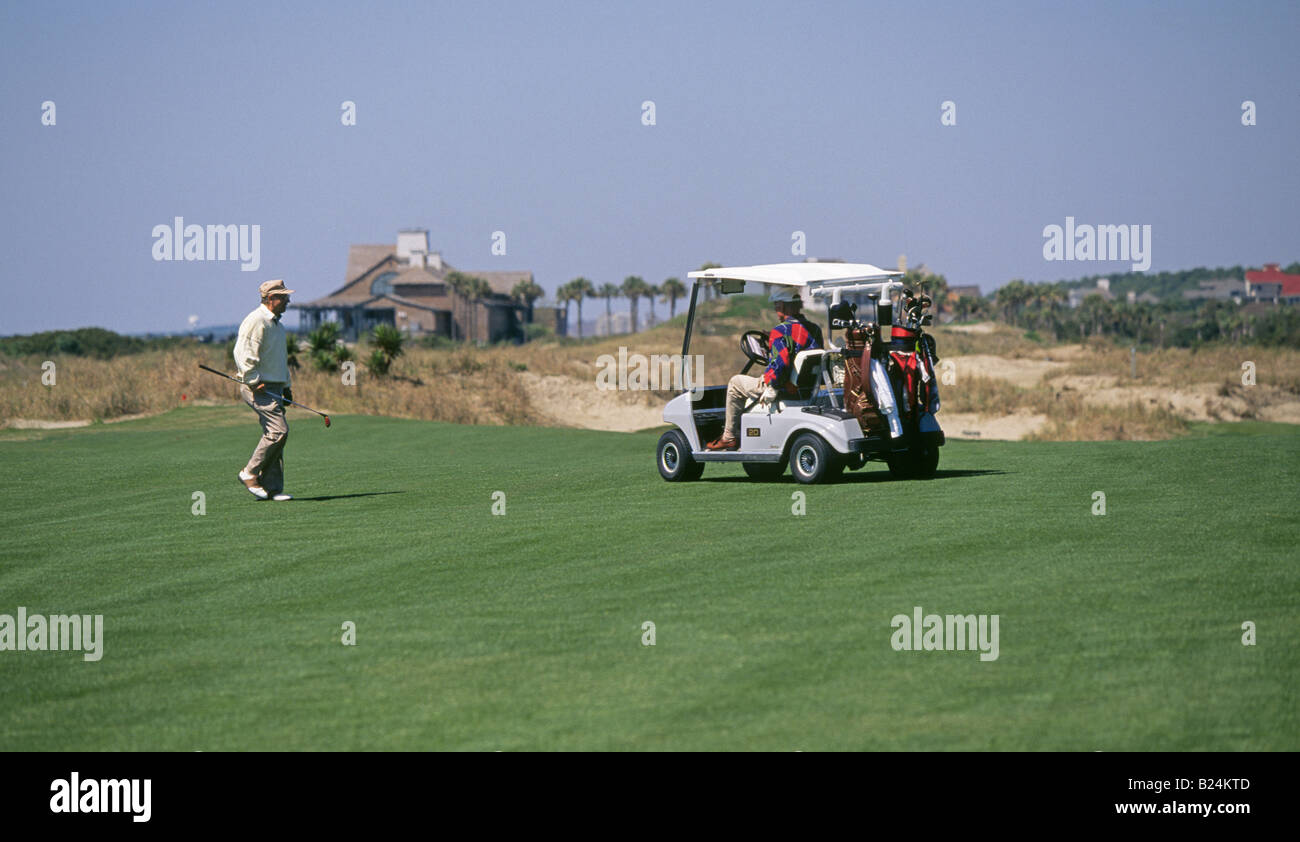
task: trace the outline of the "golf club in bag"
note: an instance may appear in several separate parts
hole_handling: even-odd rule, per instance
[[[331,425],[330,417],[326,414],[297,402],[286,398],[279,394],[268,390],[264,390],[266,394],[279,400],[284,403],[293,405],[323,417],[327,428]],[[247,385],[241,380],[225,373],[209,367],[200,363],[199,368],[225,378],[241,385]]]

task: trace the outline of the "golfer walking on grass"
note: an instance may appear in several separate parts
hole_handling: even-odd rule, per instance
[[[261,305],[247,316],[241,324],[234,350],[234,359],[238,373],[244,384],[240,389],[242,399],[257,413],[262,429],[262,436],[248,463],[239,473],[239,480],[257,499],[290,500],[292,495],[285,494],[282,457],[288,434],[287,418],[284,405],[267,392],[274,392],[292,401],[287,356],[286,332],[280,321],[294,290],[286,289],[283,280],[271,280],[260,284]]]

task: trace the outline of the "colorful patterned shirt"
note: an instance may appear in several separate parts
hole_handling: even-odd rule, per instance
[[[821,330],[798,315],[785,320],[773,328],[769,335],[770,362],[763,375],[764,385],[776,387],[785,387],[788,392],[794,392],[795,388],[792,382],[794,357],[801,351],[820,348],[822,341]]]

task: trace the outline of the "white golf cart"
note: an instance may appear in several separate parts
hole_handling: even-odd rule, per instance
[[[934,370],[937,360],[933,339],[921,330],[932,318],[924,312],[931,300],[904,287],[900,273],[865,264],[827,263],[794,263],[708,269],[689,273],[694,282],[681,354],[687,359],[701,286],[713,285],[722,296],[744,292],[748,283],[795,288],[805,303],[805,320],[824,303],[829,321],[823,348],[799,352],[793,362],[792,380],[798,395],[781,394],[772,404],[749,402],[740,418],[738,450],[708,451],[704,445],[722,433],[726,409],[726,385],[693,386],[665,405],[663,420],[676,428],[662,435],[657,448],[658,469],[666,481],[698,480],[707,462],[740,462],[751,479],[780,478],[788,464],[796,481],[815,484],[835,478],[846,468],[857,470],[870,460],[886,461],[894,477],[923,479],[934,474],[945,437],[934,416],[939,406]],[[741,349],[748,361],[740,373],[768,365],[767,333],[777,316],[772,314],[741,337]],[[864,297],[872,301],[871,321],[858,321],[854,299]]]

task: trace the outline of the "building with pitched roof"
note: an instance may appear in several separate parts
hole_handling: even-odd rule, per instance
[[[431,335],[478,342],[518,341],[524,338],[523,326],[533,320],[530,306],[513,298],[512,291],[519,282],[533,282],[532,271],[477,271],[460,273],[485,280],[490,292],[472,297],[455,290],[450,275],[457,270],[443,260],[440,253],[429,249],[428,231],[424,229],[401,230],[394,245],[355,244],[350,247],[344,284],[327,296],[311,301],[289,305],[300,312],[302,329],[310,331],[330,320],[341,324],[343,338],[353,340],[379,324],[390,324],[410,336]]]
[[[1300,275],[1282,272],[1278,263],[1266,263],[1262,270],[1253,270],[1245,272],[1246,295],[1255,301],[1271,301],[1275,303],[1300,303]]]

